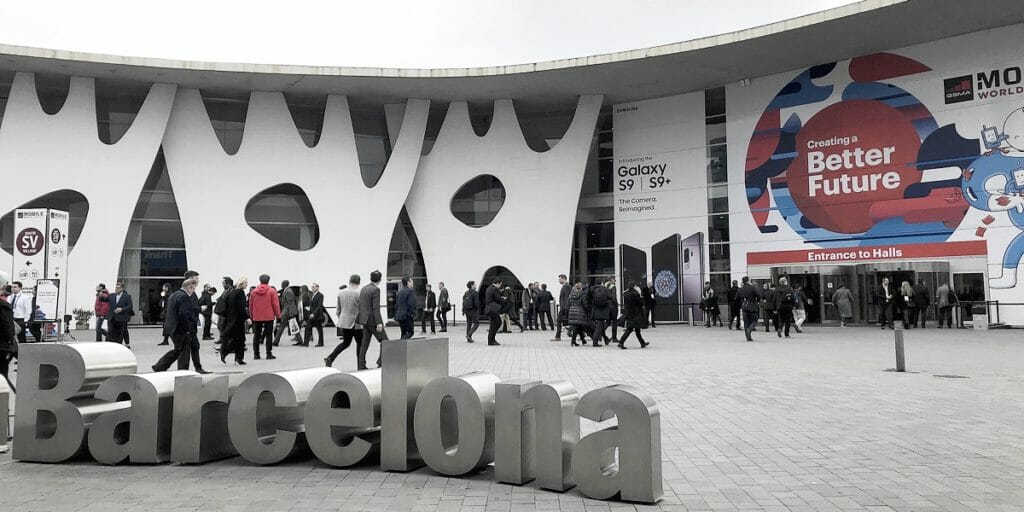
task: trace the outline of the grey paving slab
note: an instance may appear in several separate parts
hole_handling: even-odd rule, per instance
[[[551,332],[502,335],[500,348],[460,342],[461,326],[452,330],[451,369],[456,374],[485,369],[504,378],[568,379],[583,391],[614,383],[634,384],[655,396],[661,410],[665,498],[655,506],[589,500],[574,490],[561,493],[494,483],[492,468],[460,479],[440,476],[425,469],[409,473],[382,473],[374,465],[336,470],[313,460],[297,460],[270,467],[255,466],[236,458],[199,466],[161,465],[108,467],[84,461],[61,465],[20,463],[0,454],[0,481],[4,482],[3,510],[24,511],[214,510],[223,511],[377,510],[430,511],[609,511],[632,510],[697,511],[979,511],[1024,510],[1024,335],[1021,331],[911,330],[906,335],[908,374],[885,372],[894,365],[892,332],[869,328],[810,328],[786,341],[760,331],[756,343],[746,343],[735,330],[668,325],[645,331],[651,348],[579,347],[549,341]],[[318,366],[335,341],[330,337],[327,348],[278,346],[275,361],[252,361],[246,366],[222,365],[204,341],[203,359],[208,370],[252,373]],[[131,335],[140,368],[148,368],[162,352],[155,329],[137,329]],[[356,357],[351,349],[337,360],[336,368],[354,371]],[[597,425],[584,419],[583,433],[593,432]],[[376,359],[376,343],[367,358]]]

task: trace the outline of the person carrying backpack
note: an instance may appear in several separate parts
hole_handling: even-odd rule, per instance
[[[774,300],[776,313],[778,322],[776,332],[779,337],[790,337],[789,331],[793,323],[793,311],[796,301],[796,292],[789,286],[787,278],[783,277],[779,279],[779,285],[776,287]],[[781,323],[781,330],[779,327]]]
[[[600,340],[604,340],[605,346],[609,345],[611,341],[606,334],[607,323],[610,315],[611,304],[610,293],[607,287],[599,284],[590,287],[591,293],[591,318],[594,323],[594,332],[592,337],[594,342],[593,347],[600,347]]]

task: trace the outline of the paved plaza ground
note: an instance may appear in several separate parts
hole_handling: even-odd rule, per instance
[[[568,379],[583,391],[614,383],[632,384],[649,392],[660,404],[665,498],[654,507],[584,499],[576,490],[560,493],[495,483],[492,468],[465,478],[447,478],[423,469],[406,474],[382,472],[375,466],[336,470],[311,459],[262,468],[238,458],[198,466],[160,465],[108,467],[89,462],[55,465],[12,462],[9,453],[0,455],[1,510],[34,511],[204,510],[209,511],[366,510],[456,511],[601,510],[841,511],[1024,511],[1024,333],[1018,330],[989,331],[921,329],[906,331],[908,374],[884,371],[894,366],[893,332],[870,328],[810,328],[786,341],[760,331],[755,344],[742,341],[742,334],[722,328],[665,326],[645,331],[651,348],[571,347],[568,342],[550,343],[551,332],[502,335],[500,347],[463,343],[461,325],[452,331],[451,366],[454,374],[484,369],[504,378]],[[205,341],[203,357],[207,370],[257,372],[318,366],[335,340],[331,337],[326,348],[278,347],[276,361],[252,361],[245,368],[221,364]],[[131,334],[140,369],[148,369],[162,352],[155,329],[137,329]],[[351,349],[334,365],[343,370],[355,370],[355,356]],[[584,420],[583,433],[594,431],[594,424]],[[79,332],[79,339],[92,340],[92,333]],[[376,343],[369,360],[377,358]]]

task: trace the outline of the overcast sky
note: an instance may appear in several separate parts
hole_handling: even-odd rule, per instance
[[[54,0],[35,2],[0,0],[0,43],[100,53],[204,61],[382,67],[469,67],[545,61],[647,47],[699,38],[770,23],[847,4],[853,0],[643,0],[621,1],[597,0],[524,0],[499,2],[483,0],[426,0],[328,1],[294,0],[279,2],[196,0],[161,1],[106,1]]]

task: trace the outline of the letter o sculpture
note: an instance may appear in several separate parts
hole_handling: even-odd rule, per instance
[[[493,374],[482,372],[475,372],[457,377],[445,377],[433,380],[422,389],[416,404],[414,418],[414,435],[423,461],[433,470],[439,473],[452,476],[461,475],[492,462],[494,457],[494,407],[495,385],[501,380]],[[459,440],[453,448],[446,447],[446,441],[455,437]],[[449,408],[452,403],[455,407],[454,411]]]

